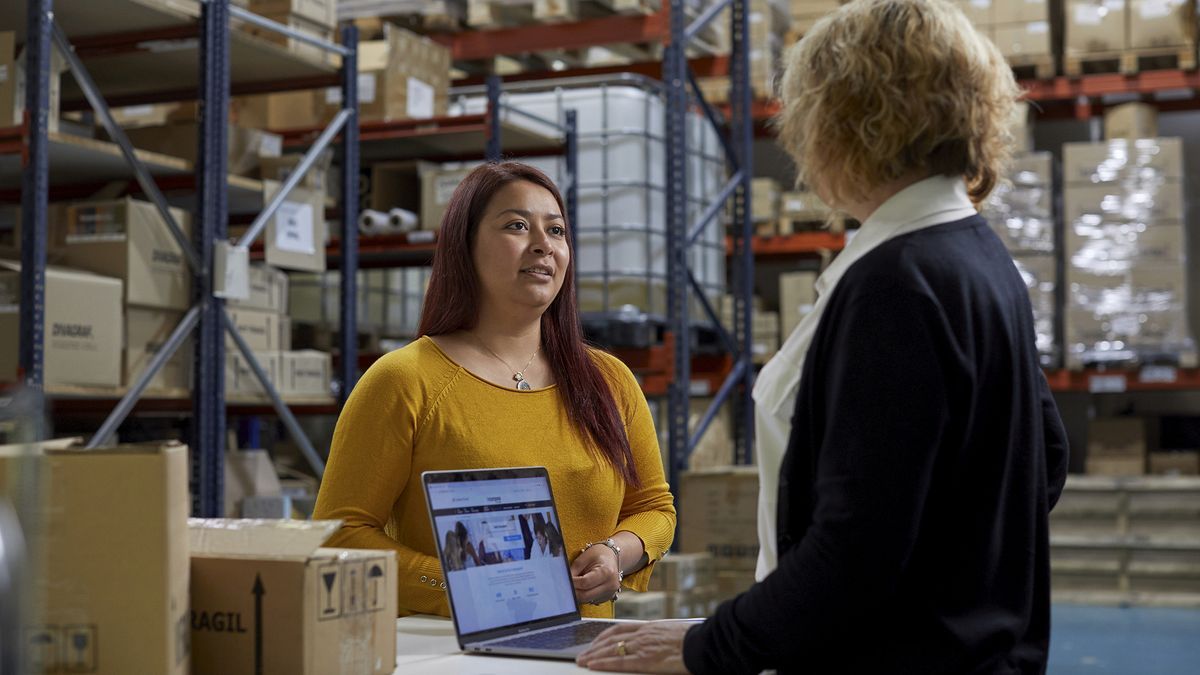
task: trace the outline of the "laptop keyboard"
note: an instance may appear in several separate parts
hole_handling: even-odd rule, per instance
[[[550,630],[516,637],[497,642],[488,643],[489,647],[546,649],[551,650],[569,648],[589,643],[614,624],[609,622],[593,621],[588,621],[575,624],[571,624]]]

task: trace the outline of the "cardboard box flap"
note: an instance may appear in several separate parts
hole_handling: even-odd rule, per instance
[[[279,558],[308,558],[342,525],[340,520],[301,521],[295,520],[237,519],[209,519],[189,518],[189,536],[192,555],[264,557]]]
[[[66,279],[89,281],[99,281],[104,280],[116,283],[120,283],[121,279],[74,268],[54,265],[47,265],[45,269],[48,275],[57,275]],[[16,272],[21,272],[21,263],[14,261],[0,259],[0,269]]]
[[[66,455],[99,454],[150,454],[176,447],[185,447],[182,443],[175,441],[154,441],[108,446],[97,449],[84,447],[84,437],[67,437],[63,438],[25,444],[0,445],[0,456],[13,456],[24,453]]]

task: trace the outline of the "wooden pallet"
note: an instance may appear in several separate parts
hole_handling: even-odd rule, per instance
[[[1075,77],[1087,74],[1112,73],[1131,74],[1152,70],[1170,69],[1189,70],[1196,70],[1196,44],[1183,46],[1089,53],[1068,53],[1064,60],[1064,70],[1066,75]]]
[[[1008,56],[1008,61],[1017,79],[1037,79],[1041,80],[1053,78],[1057,74],[1056,59],[1053,54],[1030,56]]]

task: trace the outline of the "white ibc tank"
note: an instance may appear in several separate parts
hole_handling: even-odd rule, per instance
[[[575,229],[582,312],[614,312],[629,304],[649,314],[666,317],[666,246],[665,105],[659,83],[641,78],[623,78],[610,83],[585,86],[559,86],[540,91],[507,91],[503,100],[512,107],[546,119],[563,121],[565,109],[576,110],[578,135],[579,201]],[[724,184],[726,173],[723,152],[716,132],[701,114],[688,114],[688,147],[689,222],[695,222]],[[725,290],[724,210],[706,229],[690,252],[692,271],[715,307]],[[547,172],[561,186],[565,186],[565,160],[560,156],[523,159]],[[549,135],[557,135],[553,128],[505,109],[503,120]],[[462,102],[467,113],[482,113],[486,106],[484,97],[472,97]],[[690,309],[693,321],[705,319],[694,301]]]

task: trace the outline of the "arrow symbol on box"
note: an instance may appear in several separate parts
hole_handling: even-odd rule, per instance
[[[256,579],[252,592],[255,597],[255,643],[254,647],[255,671],[255,675],[262,675],[263,671],[263,661],[262,646],[263,642],[262,599],[265,592],[260,575],[256,574]]]

